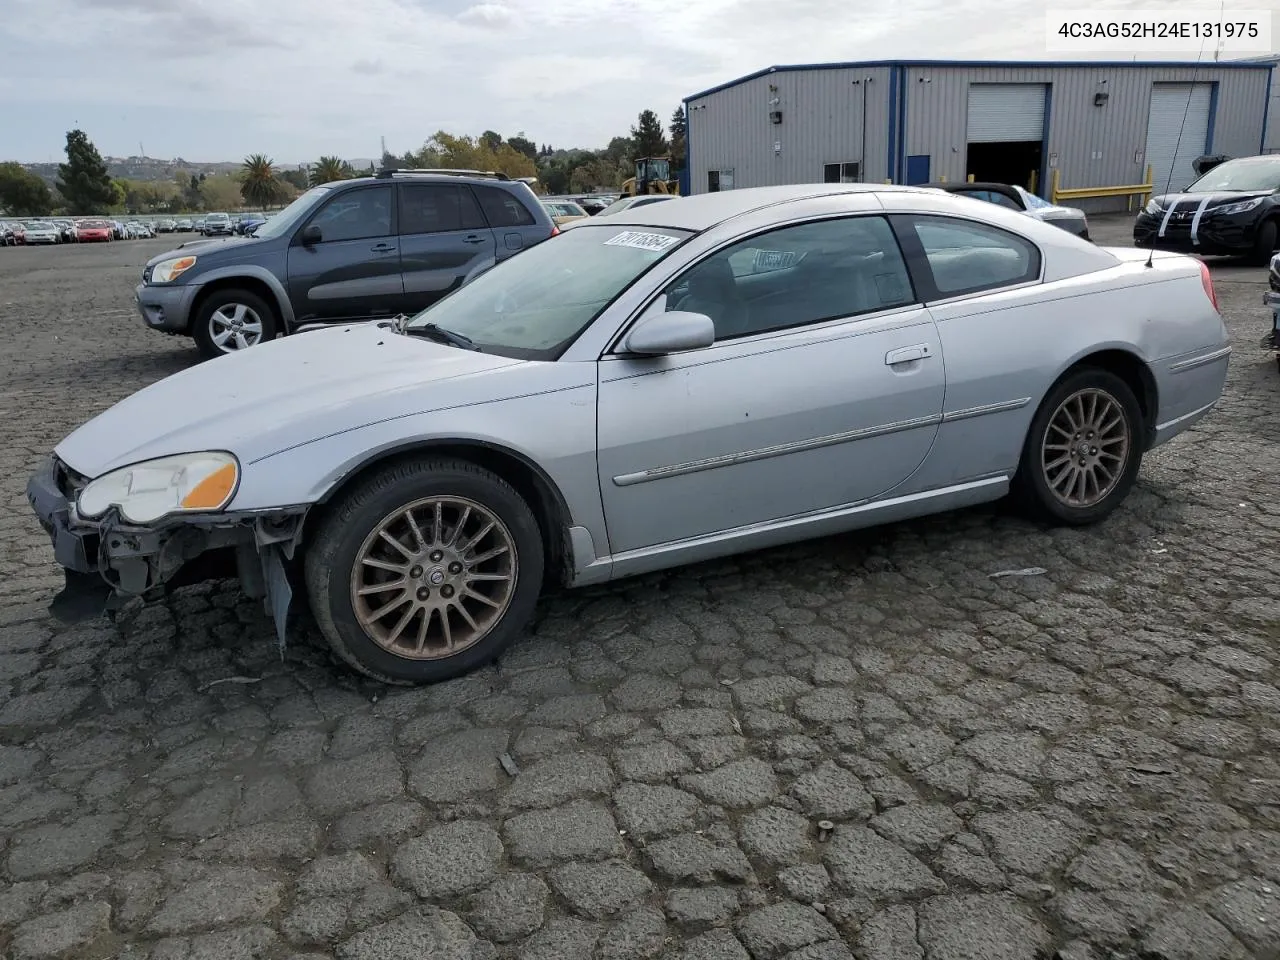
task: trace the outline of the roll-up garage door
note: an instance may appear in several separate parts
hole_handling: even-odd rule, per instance
[[[1152,89],[1145,155],[1146,164],[1152,165],[1156,195],[1165,193],[1166,189],[1177,192],[1197,178],[1191,162],[1206,151],[1211,100],[1211,84],[1154,83]]]
[[[974,143],[1043,141],[1046,93],[1046,84],[1013,84],[980,83],[969,86],[967,142]]]

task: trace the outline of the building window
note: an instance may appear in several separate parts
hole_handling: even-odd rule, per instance
[[[709,192],[718,192],[724,190],[730,190],[734,188],[734,171],[731,167],[731,169],[713,170],[708,171],[708,188]]]
[[[824,183],[853,183],[860,182],[859,162],[844,162],[842,163],[828,163],[824,165]]]

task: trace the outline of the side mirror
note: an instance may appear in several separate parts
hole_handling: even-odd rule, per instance
[[[322,230],[318,225],[312,224],[303,229],[300,236],[301,241],[304,246],[311,246],[319,243],[323,240]]]
[[[715,330],[713,320],[705,314],[682,311],[672,311],[651,314],[642,318],[623,341],[623,349],[628,353],[646,355],[661,355],[709,347],[715,342]]]

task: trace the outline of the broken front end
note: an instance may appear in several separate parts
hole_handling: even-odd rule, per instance
[[[100,510],[85,510],[86,489],[92,484],[54,456],[45,462],[30,478],[26,495],[38,519],[51,538],[55,559],[64,569],[66,584],[50,605],[50,613],[66,623],[84,622],[105,612],[111,615],[133,597],[154,601],[176,587],[209,580],[237,577],[246,596],[263,599],[283,645],[285,619],[292,594],[285,568],[297,549],[308,507],[304,505],[267,510],[229,511],[221,508],[234,495],[234,484],[225,490],[196,488],[179,502],[179,510],[165,512],[165,503],[147,504],[157,517],[141,521],[129,516],[119,504],[110,503]],[[161,460],[131,468],[129,497],[138,497],[134,475],[143,468],[162,476],[182,469]],[[223,501],[214,509],[202,510],[185,506],[196,494]],[[87,499],[110,500],[95,490]]]

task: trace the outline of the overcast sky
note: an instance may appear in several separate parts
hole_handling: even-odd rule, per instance
[[[538,0],[0,0],[0,160],[61,160],[66,129],[81,126],[106,156],[136,154],[201,161],[238,160],[250,152],[265,152],[281,163],[309,162],[326,153],[352,158],[377,157],[381,135],[394,153],[417,147],[436,130],[477,134],[488,128],[558,146],[603,146],[613,135],[624,134],[641,109],[652,108],[666,121],[684,96],[772,64],[880,58],[1045,58],[1043,7],[1023,0]],[[1204,8],[1194,1],[1094,0],[1089,8]]]

